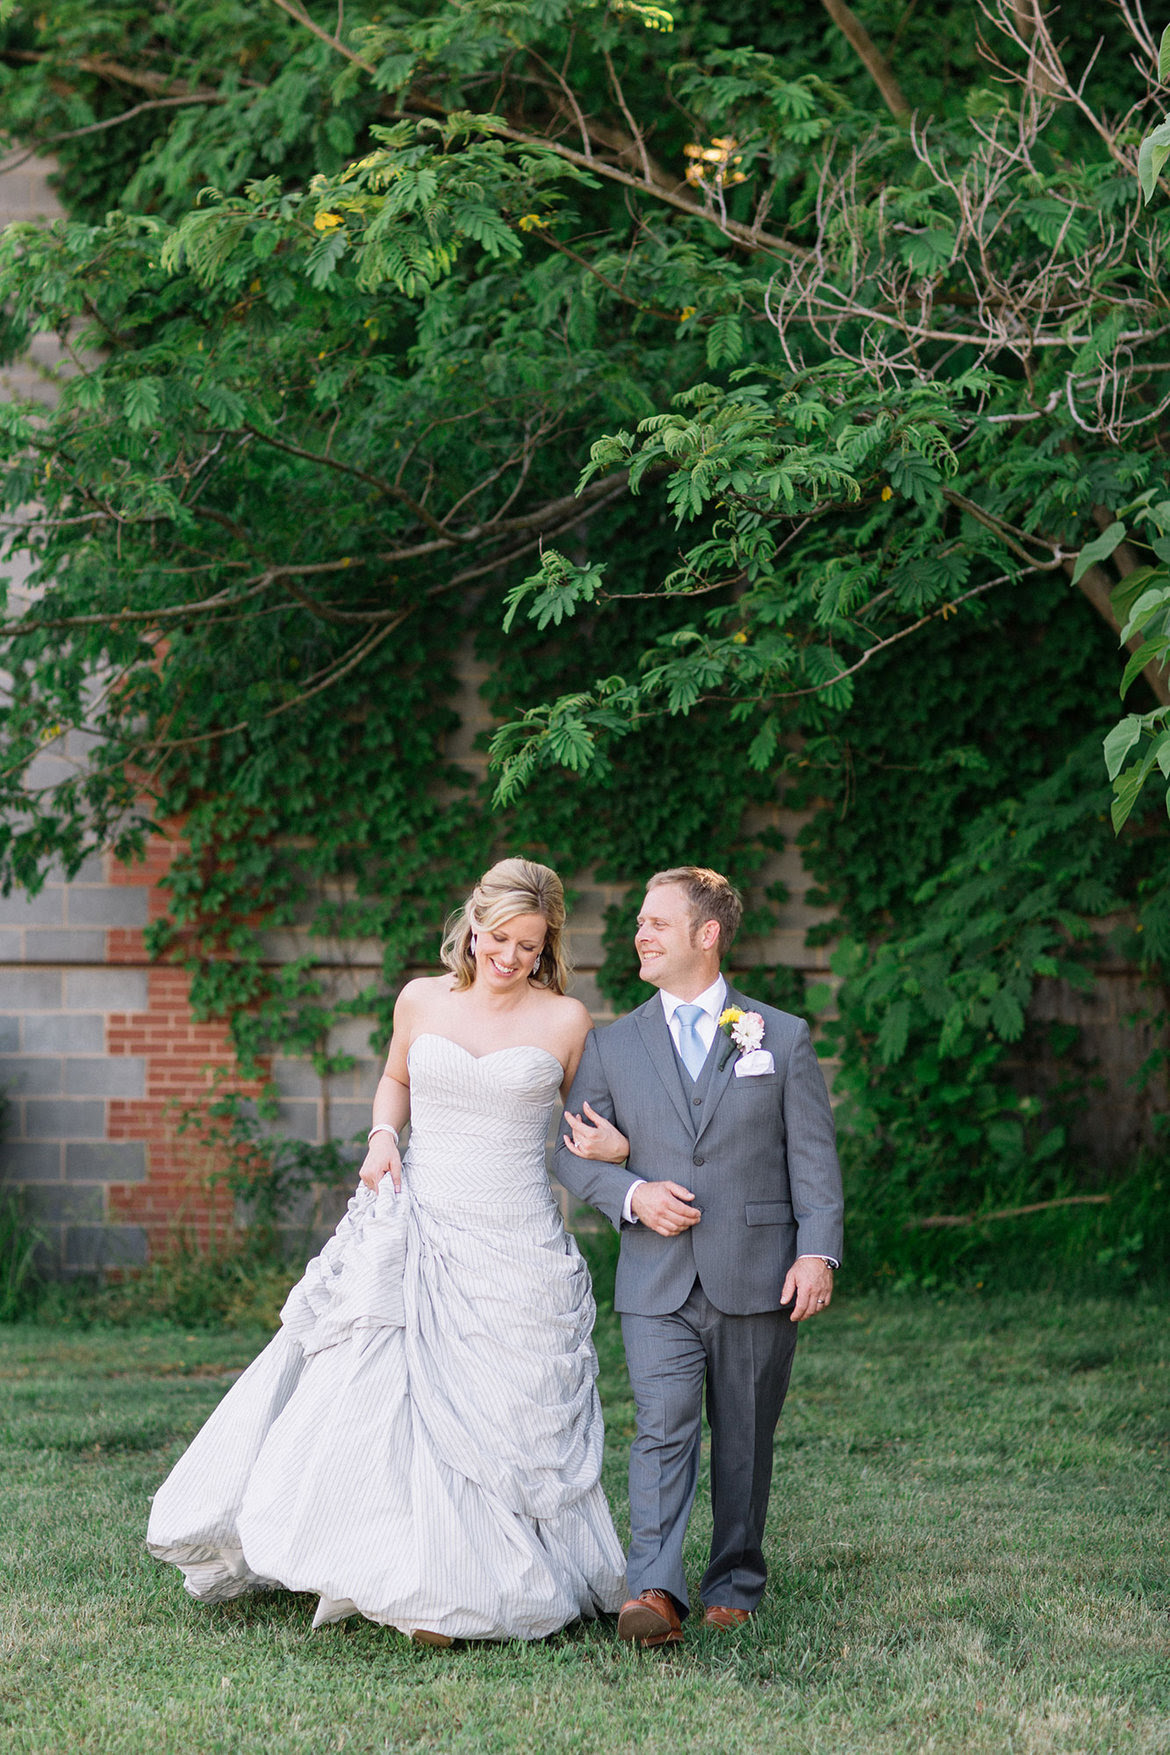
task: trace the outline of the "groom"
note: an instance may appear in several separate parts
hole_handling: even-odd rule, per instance
[[[713,1540],[701,1590],[705,1623],[726,1630],[747,1621],[762,1597],[766,1575],[762,1544],[771,1477],[774,1432],[787,1390],[799,1322],[827,1307],[841,1250],[841,1185],[828,1095],[805,1022],[746,998],[728,986],[719,969],[739,926],[743,905],[726,877],[699,867],[680,867],[651,877],[635,936],[642,978],[660,991],[640,1008],[589,1038],[566,1105],[567,1132],[557,1147],[556,1173],[569,1192],[600,1209],[622,1233],[615,1292],[638,1419],[629,1466],[631,1529],[627,1601],[619,1614],[618,1635],[648,1647],[678,1642],[689,1604],[681,1550],[697,1482],[704,1381],[709,1424]],[[758,1047],[747,1019],[738,1044],[719,1023],[728,1007],[754,1014],[764,1027]],[[629,1141],[629,1159],[613,1162],[613,1124]]]

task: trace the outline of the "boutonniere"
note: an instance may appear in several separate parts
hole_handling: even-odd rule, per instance
[[[720,1071],[727,1063],[733,1050],[737,1048],[741,1057],[759,1049],[763,1041],[765,1026],[761,1015],[754,1012],[746,1012],[737,1007],[728,1007],[720,1016],[718,1026],[728,1038],[728,1046],[721,1051],[719,1062]]]

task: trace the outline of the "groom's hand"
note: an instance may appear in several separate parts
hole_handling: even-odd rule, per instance
[[[809,1255],[798,1258],[787,1274],[781,1294],[781,1303],[785,1306],[794,1300],[790,1320],[796,1323],[821,1313],[831,1303],[833,1287],[833,1271],[821,1257]]]
[[[699,1222],[701,1215],[699,1210],[693,1206],[694,1194],[673,1181],[646,1181],[636,1188],[631,1199],[631,1209],[637,1219],[659,1234],[668,1237],[677,1235]]]

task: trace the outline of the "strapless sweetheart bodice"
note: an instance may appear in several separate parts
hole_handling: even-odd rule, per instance
[[[546,1169],[545,1146],[552,1110],[564,1075],[560,1062],[549,1050],[531,1045],[512,1046],[477,1057],[452,1039],[425,1032],[414,1038],[407,1057],[411,1080],[411,1135],[403,1166],[412,1196],[424,1202],[452,1201],[479,1206],[547,1204],[553,1202]]]

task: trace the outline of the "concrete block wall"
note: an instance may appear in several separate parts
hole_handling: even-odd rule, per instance
[[[216,1155],[180,1129],[181,1110],[207,1098],[216,1069],[233,1065],[227,1033],[221,1026],[195,1025],[189,1012],[187,976],[148,964],[142,929],[166,904],[160,885],[175,848],[159,838],[143,864],[129,870],[108,857],[90,859],[72,883],[51,880],[36,897],[0,897],[0,1086],[9,1101],[0,1146],[0,1174],[6,1183],[23,1185],[26,1209],[43,1237],[42,1258],[48,1269],[68,1273],[101,1266],[137,1266],[179,1226],[203,1243],[230,1218],[228,1202],[207,1183]]]
[[[34,157],[0,175],[0,227],[15,223],[43,224],[63,216],[63,211],[49,183],[54,168],[51,161]],[[0,369],[0,398],[33,397],[46,402],[56,395],[55,377],[66,367],[61,350],[54,336],[35,337],[27,357]]]

